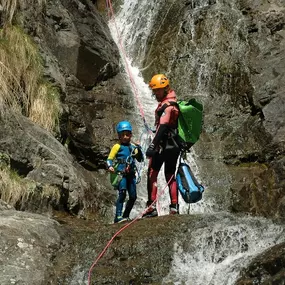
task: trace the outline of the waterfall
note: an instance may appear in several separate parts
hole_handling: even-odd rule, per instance
[[[223,208],[210,191],[212,186],[218,188],[233,183],[226,177],[221,180],[212,177],[207,181],[213,185],[206,185],[206,194],[202,201],[190,206],[190,214],[196,213],[204,215],[213,215],[216,219],[215,223],[195,228],[191,234],[192,238],[187,242],[183,240],[177,240],[173,249],[174,255],[170,272],[164,279],[162,284],[225,285],[234,284],[238,277],[240,270],[250,262],[257,254],[274,245],[284,241],[284,227],[274,224],[269,220],[258,218],[233,216],[220,210]],[[160,5],[165,4],[163,11],[167,13],[169,6],[176,1],[124,0],[114,22],[110,21],[109,26],[114,39],[117,43],[121,42],[126,52],[127,59],[122,61],[124,65],[128,65],[143,106],[148,124],[152,127],[154,118],[154,112],[157,102],[151,97],[151,93],[141,74],[142,62],[147,53],[145,48],[149,38],[149,33],[155,18],[160,11]],[[132,215],[136,216],[143,211],[147,197],[146,180],[146,166],[142,172],[142,181],[138,186],[138,200],[135,205]],[[209,96],[205,87],[208,76],[210,72],[207,62],[200,62],[196,92],[205,97]],[[198,62],[191,62],[192,58],[188,55],[185,47],[185,54],[189,66],[183,66],[180,60],[176,62],[175,71],[172,63],[169,64],[169,72],[176,75],[190,66],[194,66]],[[168,213],[169,196],[167,189],[158,202],[160,216]],[[220,1],[188,1],[194,11],[207,6],[214,2],[219,4],[216,9],[221,5]],[[191,168],[200,182],[199,166],[196,162],[195,152],[193,150],[188,157]],[[189,210],[189,205],[185,204],[180,196],[180,208],[182,214],[187,214]],[[163,189],[166,185],[162,170],[159,177],[159,190]],[[142,121],[138,118],[139,110],[134,120],[137,124],[137,129],[142,131],[143,127]],[[200,56],[204,59],[209,55],[207,53]],[[192,31],[194,38],[194,30],[192,26],[188,28]],[[208,47],[210,55],[213,47]],[[198,59],[200,51],[195,51]],[[182,87],[180,91],[183,92],[186,87]],[[129,74],[125,74],[128,81]],[[160,26],[155,30],[159,32]]]
[[[154,128],[154,113],[157,103],[148,85],[144,80],[140,71],[140,65],[145,55],[145,48],[148,37],[148,33],[151,28],[154,19],[159,10],[160,5],[164,1],[131,1],[125,0],[122,5],[120,11],[114,19],[110,20],[109,27],[114,40],[117,44],[121,53],[122,63],[125,67],[127,81],[132,81],[132,86],[139,95],[139,101],[143,107],[145,119],[150,127]],[[148,161],[146,161],[141,173],[142,181],[137,187],[138,197],[137,202],[130,216],[133,218],[140,214],[145,209],[147,198],[147,188],[146,184],[147,166]],[[169,197],[167,183],[164,177],[163,167],[159,173],[158,182],[158,196],[162,193],[157,202],[157,208],[160,215],[168,214],[169,210]],[[190,205],[185,203],[181,196],[179,201],[181,214],[188,213],[202,213],[211,212],[215,205],[214,201],[210,198],[207,202],[203,200],[195,204]],[[134,134],[135,140],[138,137],[143,140],[141,144],[147,145],[150,138],[146,135],[140,136],[144,129],[143,123],[139,114],[138,108],[137,113],[134,119],[140,134]],[[187,161],[189,161],[193,172],[199,178],[199,170],[195,162],[194,153],[192,150],[192,154],[187,156]]]

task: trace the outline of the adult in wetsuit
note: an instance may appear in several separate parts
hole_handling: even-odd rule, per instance
[[[149,83],[149,86],[152,90],[155,97],[158,102],[158,105],[155,111],[155,121],[156,129],[154,137],[146,152],[146,156],[149,158],[149,162],[147,182],[148,197],[147,206],[149,207],[147,211],[142,217],[154,217],[158,215],[155,202],[153,204],[157,197],[157,178],[160,170],[164,162],[165,178],[168,184],[169,188],[170,201],[169,210],[169,214],[179,214],[178,191],[175,175],[177,161],[180,153],[180,149],[177,143],[176,144],[178,131],[177,132],[179,111],[175,92],[169,87],[169,79],[163,74],[155,74]]]

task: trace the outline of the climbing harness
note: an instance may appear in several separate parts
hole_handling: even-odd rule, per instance
[[[115,171],[110,173],[110,182],[112,186],[116,189],[118,188],[119,184],[122,179],[124,175],[126,175],[132,171],[133,174],[136,174],[136,184],[139,184],[141,180],[141,170],[139,171],[135,160],[134,160],[136,148],[133,148],[129,156],[125,159],[117,159],[115,165],[113,166]],[[124,164],[126,165],[123,171],[119,170],[118,169],[120,164]],[[134,165],[131,170],[131,165],[134,163]],[[142,168],[142,167],[143,166],[139,167]]]
[[[135,152],[136,148],[134,148],[131,153],[130,156],[127,157],[126,162],[126,172],[127,174],[130,170],[130,166],[134,161]],[[138,168],[135,161],[135,167],[134,169],[136,174],[137,172],[136,179],[136,184],[139,184],[141,181],[141,176],[139,170],[138,172]]]

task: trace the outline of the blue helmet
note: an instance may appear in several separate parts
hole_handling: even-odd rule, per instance
[[[132,132],[132,128],[131,124],[127,121],[122,121],[118,123],[116,127],[117,134],[118,133],[125,131],[129,131]]]

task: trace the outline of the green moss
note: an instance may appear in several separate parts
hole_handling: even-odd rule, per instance
[[[268,165],[267,165],[263,163],[251,162],[247,162],[245,163],[241,163],[237,166],[239,167],[250,168],[258,168],[262,170],[266,170],[268,169]]]

